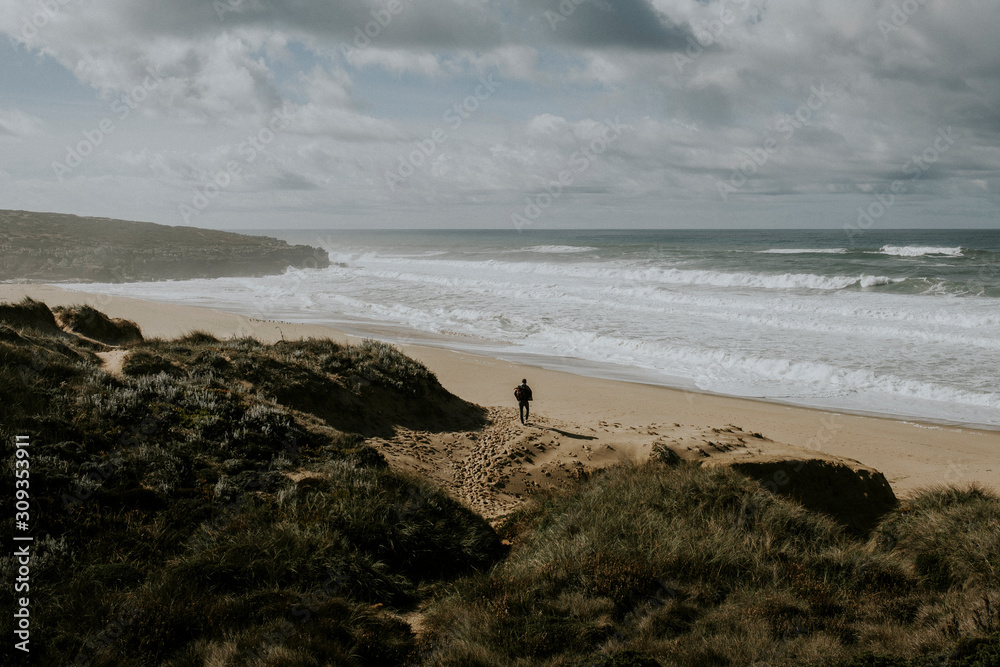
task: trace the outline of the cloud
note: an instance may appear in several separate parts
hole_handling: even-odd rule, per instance
[[[17,109],[4,109],[0,108],[0,137],[15,137],[20,138],[40,134],[44,124],[41,119],[23,112]]]
[[[414,53],[400,49],[386,50],[388,49],[367,48],[363,49],[350,49],[345,52],[345,58],[350,65],[356,68],[362,68],[376,66],[384,70],[398,74],[415,74],[432,78],[444,75],[445,71],[438,56],[431,53]]]
[[[147,180],[146,192],[186,193],[239,154],[238,144],[282,114],[281,134],[219,201],[218,210],[266,208],[269,194],[317,211],[348,204],[358,212],[369,202],[373,216],[388,205],[437,206],[456,201],[479,205],[514,200],[548,182],[607,118],[620,117],[629,130],[566,190],[564,201],[598,196],[609,206],[649,206],[654,213],[676,200],[719,203],[717,186],[774,138],[777,143],[733,197],[868,194],[897,178],[907,160],[925,150],[940,128],[953,127],[962,137],[912,184],[912,191],[949,197],[958,192],[995,201],[1000,187],[1000,56],[993,33],[1000,20],[998,3],[920,2],[909,14],[895,11],[904,4],[863,0],[573,0],[184,0],[146,5],[125,0],[0,1],[0,29],[36,56],[59,63],[100,97],[97,114],[108,114],[109,105],[140,92],[142,100],[105,146],[70,176],[109,193],[126,178]],[[53,146],[50,158],[10,152],[0,165],[11,180],[60,158],[95,123],[56,105],[31,106],[32,90],[22,85],[0,113],[0,136],[7,146]],[[385,188],[384,172],[442,126],[449,136],[396,192]],[[441,112],[474,92],[480,76],[495,76],[503,85],[454,130],[443,122]],[[835,91],[822,105],[809,104],[817,87]]]
[[[529,3],[537,13],[536,23],[547,27],[555,41],[591,49],[618,48],[664,51],[678,51],[685,48],[692,33],[688,27],[674,23],[665,13],[660,11],[646,0],[537,0]]]
[[[351,93],[351,80],[348,74],[342,70],[328,71],[317,65],[309,74],[299,76],[303,91],[308,101],[300,105],[288,105],[284,111],[287,118],[285,130],[295,133],[324,136],[333,139],[353,142],[357,141],[396,142],[407,138],[408,134],[393,122],[372,117],[361,112]]]

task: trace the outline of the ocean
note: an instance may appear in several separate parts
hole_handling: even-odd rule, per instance
[[[1000,428],[1000,231],[992,230],[787,231],[321,231],[256,230],[252,232],[326,248],[334,265],[322,270],[290,270],[282,276],[76,286],[89,291],[218,308],[260,318],[319,323],[396,342],[423,342],[589,375],[853,412]],[[484,378],[484,382],[510,382],[511,378]]]

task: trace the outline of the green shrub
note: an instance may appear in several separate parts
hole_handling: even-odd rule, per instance
[[[185,345],[202,346],[219,344],[221,341],[213,335],[204,331],[196,330],[186,334],[178,339],[177,342]]]
[[[127,375],[132,376],[165,374],[172,377],[182,377],[184,373],[182,369],[163,355],[138,349],[130,353],[123,363],[122,372]]]

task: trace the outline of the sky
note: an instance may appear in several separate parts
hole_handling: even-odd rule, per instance
[[[0,99],[0,208],[60,212],[224,229],[407,228],[1000,228],[1000,0],[919,0],[230,0],[0,0]]]

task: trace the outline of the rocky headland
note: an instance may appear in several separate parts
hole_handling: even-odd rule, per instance
[[[281,273],[288,268],[323,268],[329,266],[328,254],[320,248],[290,244],[275,238],[188,227],[52,213],[0,210],[0,282],[123,282],[269,275]]]

